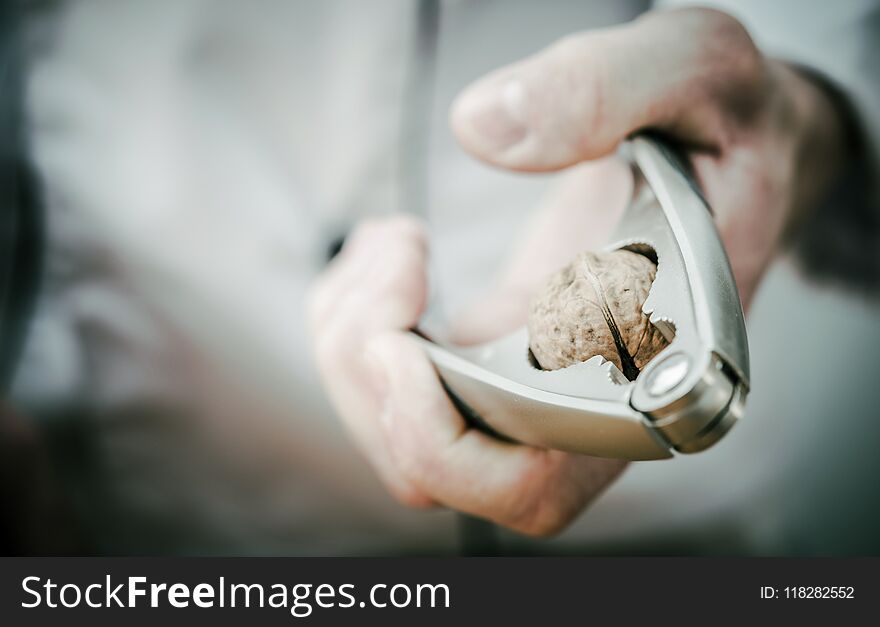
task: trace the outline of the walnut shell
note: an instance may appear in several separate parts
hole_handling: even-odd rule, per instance
[[[547,370],[559,369],[599,355],[612,362],[632,381],[641,368],[667,345],[666,339],[641,311],[655,276],[656,266],[649,258],[624,249],[606,253],[583,252],[570,264],[551,276],[543,289],[530,303],[528,325],[531,351],[540,366]]]

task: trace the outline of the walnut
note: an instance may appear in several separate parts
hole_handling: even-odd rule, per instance
[[[666,339],[641,311],[655,276],[656,266],[648,257],[625,250],[618,250],[607,253],[582,252],[567,266],[550,277],[543,290],[534,297],[530,305],[528,324],[531,351],[539,365],[546,370],[559,369],[599,355],[614,363],[628,379],[633,380],[644,365],[667,345]]]

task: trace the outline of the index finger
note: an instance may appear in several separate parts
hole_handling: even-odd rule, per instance
[[[626,466],[622,461],[579,456],[501,441],[467,426],[439,383],[436,372],[418,345],[403,333],[389,333],[376,338],[369,344],[368,351],[382,366],[388,382],[388,391],[382,423],[389,454],[406,480],[436,501],[455,509],[488,519],[522,532],[537,535],[553,534],[563,527]]]

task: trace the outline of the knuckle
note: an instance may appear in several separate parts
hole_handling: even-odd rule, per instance
[[[519,497],[513,507],[509,526],[517,531],[533,537],[548,537],[558,534],[573,520],[580,508],[576,507],[577,499],[572,497],[569,491],[570,486],[566,481],[564,475],[564,457],[539,450],[523,471],[517,482],[523,487],[517,491]]]
[[[421,446],[417,435],[411,433],[409,436],[400,437],[391,442],[391,450],[396,468],[400,476],[406,483],[423,492],[430,494],[438,477],[440,476],[437,457],[429,447]],[[405,418],[400,416],[394,416],[394,422],[399,423]]]
[[[430,474],[429,469],[430,464],[426,461],[428,456],[422,454],[412,446],[406,446],[397,447],[395,454],[398,470],[406,482],[414,486],[422,488],[427,485]]]
[[[710,50],[718,56],[718,61],[731,72],[734,77],[747,81],[760,80],[763,76],[764,63],[762,54],[753,41],[745,26],[731,15],[717,10],[705,9],[706,23],[705,35],[711,44]]]
[[[431,509],[436,504],[428,496],[408,483],[403,483],[388,487],[394,499],[403,506],[413,509]]]
[[[555,536],[567,527],[574,518],[574,514],[565,507],[554,501],[549,501],[542,497],[537,497],[525,510],[521,512],[510,526],[514,529],[531,537],[544,538]]]
[[[707,24],[710,30],[710,34],[721,37],[726,41],[732,40],[739,41],[744,38],[748,41],[749,37],[744,26],[738,20],[728,13],[714,9],[706,8],[700,11],[705,16]]]

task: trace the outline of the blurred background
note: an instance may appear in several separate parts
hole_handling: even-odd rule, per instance
[[[324,398],[310,359],[302,306],[306,289],[355,222],[366,216],[411,210],[427,219],[432,244],[432,317],[447,321],[489,286],[527,217],[557,177],[516,175],[487,168],[461,152],[447,128],[447,111],[454,96],[471,81],[575,31],[625,22],[651,7],[646,2],[461,0],[288,2],[280,0],[32,0],[5,8],[3,108],[12,124],[4,142],[4,175],[26,163],[35,175],[33,206],[4,181],[3,212],[41,210],[40,281],[17,348],[0,429],[1,549],[8,553],[392,555],[458,553],[462,546],[461,522],[449,511],[408,511],[389,497],[349,441]],[[496,530],[501,552],[533,554],[837,555],[880,554],[880,412],[875,405],[880,347],[880,302],[877,298],[877,213],[856,177],[769,271],[749,316],[753,387],[746,418],[710,452],[665,462],[637,463],[560,537],[539,541]],[[877,138],[879,12],[876,2],[741,2],[730,6],[765,51],[820,70],[855,101],[869,144]],[[875,185],[874,169],[858,173]]]

